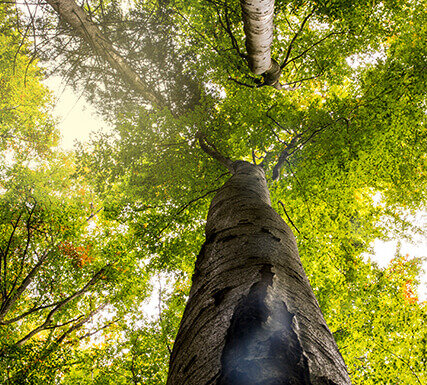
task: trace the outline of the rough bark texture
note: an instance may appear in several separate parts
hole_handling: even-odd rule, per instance
[[[263,170],[258,166],[239,161],[234,163],[235,173],[216,195],[211,205],[206,226],[206,241],[198,257],[189,299],[174,346],[167,385],[282,385],[289,384],[336,385],[351,384],[344,363],[331,333],[327,327],[300,262],[295,239],[290,229],[272,208]]]
[[[58,14],[62,19],[70,25],[73,29],[85,42],[91,46],[96,54],[104,60],[108,62],[129,85],[148,101],[157,107],[162,107],[164,103],[160,96],[153,92],[152,88],[133,70],[123,57],[118,54],[109,40],[103,36],[100,30],[91,20],[83,9],[76,4],[74,0],[45,0]]]

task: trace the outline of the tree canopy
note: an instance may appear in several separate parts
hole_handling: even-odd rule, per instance
[[[280,69],[273,79],[267,72],[256,76],[249,68],[240,2],[231,0],[175,1],[137,1],[124,5],[118,1],[87,1],[77,5],[71,0],[40,2],[42,12],[28,20],[10,5],[0,4],[0,114],[1,122],[0,249],[1,255],[0,366],[4,383],[119,384],[164,384],[167,376],[167,362],[185,304],[196,257],[203,240],[203,228],[210,199],[228,177],[228,171],[200,148],[199,138],[204,138],[206,146],[234,160],[245,160],[264,165],[274,208],[294,230],[306,274],[355,384],[424,383],[427,379],[425,316],[427,306],[415,296],[422,261],[400,254],[399,249],[388,267],[381,269],[367,257],[375,239],[399,239],[423,230],[410,221],[410,215],[426,207],[426,26],[425,1],[275,1],[273,20],[274,30],[270,56]],[[50,114],[50,95],[40,80],[49,72],[60,72],[69,83],[82,90],[114,126],[113,132],[95,134],[89,143],[79,145],[73,153],[64,153],[56,147],[58,134]],[[155,288],[157,316],[145,318],[142,306],[151,286]],[[59,10],[63,3],[82,12],[75,25]],[[93,31],[80,24],[83,17]]]

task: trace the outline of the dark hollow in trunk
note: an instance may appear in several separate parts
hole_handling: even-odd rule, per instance
[[[170,362],[168,385],[295,385],[299,384],[326,385],[351,384],[345,366],[331,333],[327,327],[300,261],[295,239],[290,229],[270,205],[270,198],[263,170],[259,167],[243,161],[238,161],[233,164],[235,172],[215,196],[210,206],[206,227],[206,240],[197,259],[189,298],[174,346]]]

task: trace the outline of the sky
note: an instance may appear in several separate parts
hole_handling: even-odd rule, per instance
[[[65,87],[60,77],[52,76],[45,81],[45,83],[53,93],[56,101],[53,113],[58,120],[59,128],[62,136],[61,147],[67,150],[72,150],[76,141],[84,142],[88,141],[91,132],[102,130],[107,131],[111,128],[108,123],[103,120],[97,113],[95,107],[88,103],[82,95],[74,92],[69,86]]]
[[[83,96],[77,94],[69,87],[65,87],[59,77],[50,77],[45,83],[53,92],[56,99],[54,114],[57,118],[62,137],[61,147],[67,150],[72,150],[76,141],[84,142],[88,140],[91,132],[97,131],[100,129],[107,131],[111,128],[97,113],[95,108],[87,102]],[[365,256],[376,262],[382,268],[386,267],[391,260],[395,255],[398,241],[386,241],[376,240],[373,245],[373,253]],[[415,257],[427,257],[427,238],[419,235],[415,235],[413,243],[402,241],[400,245],[400,253],[404,255],[408,254],[410,258]],[[425,272],[421,277],[421,285],[418,291],[420,301],[427,301],[427,275]],[[414,222],[427,228],[427,212],[420,212],[414,218]],[[425,271],[427,271],[427,259],[423,265]]]

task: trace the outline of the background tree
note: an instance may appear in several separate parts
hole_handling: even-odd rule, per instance
[[[112,325],[111,320],[94,316],[101,312],[114,312],[116,318],[126,313],[123,303],[130,307],[138,292],[139,300],[144,297],[147,276],[137,280],[139,266],[134,266],[127,246],[126,231],[116,222],[104,220],[102,212],[103,206],[91,187],[75,174],[74,154],[62,152],[56,147],[59,135],[49,111],[51,102],[49,92],[42,84],[43,74],[35,59],[29,56],[28,41],[11,6],[2,4],[0,10],[0,27],[3,33],[0,37],[1,71],[0,85],[2,90],[1,107],[0,224],[0,351],[1,384],[55,383],[55,375],[64,370],[73,360],[73,351],[87,341],[92,334]],[[132,271],[131,275],[123,274],[127,271]]]

